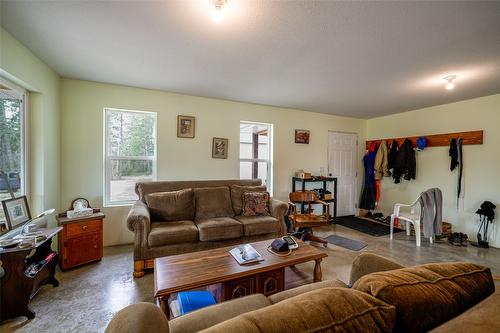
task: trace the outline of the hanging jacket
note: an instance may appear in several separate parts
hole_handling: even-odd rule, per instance
[[[425,238],[433,237],[437,235],[441,235],[442,231],[442,191],[438,188],[432,188],[422,193],[419,199],[421,206],[421,220],[423,227],[423,233]]]
[[[385,175],[385,177],[389,177],[391,175],[388,171],[388,153],[387,146],[385,141],[382,141],[380,145],[376,154],[374,163],[375,179],[378,180],[382,179]]]
[[[450,157],[450,171],[453,171],[459,163],[458,160],[458,155],[457,140],[453,138],[450,141],[449,155]]]
[[[399,148],[397,140],[393,140],[388,154],[388,170],[392,170],[394,168],[396,161],[396,160],[398,153]],[[390,177],[390,173],[389,171],[389,175]]]
[[[412,147],[411,141],[409,139],[405,139],[399,150],[395,163],[393,170],[393,176],[395,183],[400,183],[402,177],[406,180],[416,179],[416,165],[415,152]]]
[[[375,208],[375,194],[376,196],[375,187],[374,166],[375,154],[375,147],[376,146],[372,145],[365,155],[363,159],[363,163],[365,168],[363,189],[362,190],[359,206],[361,209],[372,210]]]

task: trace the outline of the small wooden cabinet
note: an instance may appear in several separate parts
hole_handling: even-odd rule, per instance
[[[60,257],[59,263],[62,270],[64,270],[95,261],[101,260],[103,255],[103,222],[105,215],[102,213],[97,213],[83,218],[78,218],[70,219],[66,217],[58,217],[58,223],[63,229],[59,235],[58,242]]]

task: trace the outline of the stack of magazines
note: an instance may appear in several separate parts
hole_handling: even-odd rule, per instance
[[[238,247],[231,250],[230,249],[230,254],[234,257],[239,264],[247,264],[262,261],[265,259],[249,244],[239,245]]]

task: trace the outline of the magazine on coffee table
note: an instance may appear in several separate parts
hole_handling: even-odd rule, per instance
[[[236,260],[240,265],[262,261],[265,259],[249,244],[244,244],[230,250],[230,253]]]

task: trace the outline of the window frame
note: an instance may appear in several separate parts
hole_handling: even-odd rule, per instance
[[[20,174],[21,185],[20,188],[20,195],[25,195],[30,202],[30,170],[29,166],[30,148],[30,124],[29,120],[30,116],[29,109],[30,96],[28,90],[20,86],[5,78],[0,76],[0,84],[1,84],[16,92],[22,96],[21,109],[21,148],[22,146],[20,166],[21,167]]]
[[[137,199],[127,200],[111,200],[111,195],[110,188],[111,190],[112,160],[129,160],[152,161],[152,180],[156,182],[157,178],[157,112],[147,111],[126,109],[110,107],[105,107],[103,110],[103,127],[104,133],[103,146],[103,178],[104,182],[103,191],[103,206],[106,207],[131,206],[135,203]],[[108,111],[115,112],[130,113],[151,115],[154,119],[153,133],[154,143],[154,152],[153,156],[114,156],[108,155],[108,128],[107,117]]]
[[[240,129],[239,134],[241,137],[241,125],[244,124],[255,125],[268,126],[268,151],[269,159],[265,159],[257,158],[258,159],[250,158],[241,158],[241,149],[239,152],[239,170],[241,173],[241,162],[260,163],[267,163],[267,171],[268,183],[266,184],[268,192],[272,195],[273,193],[273,151],[274,153],[273,144],[273,137],[274,125],[271,123],[260,122],[241,120],[239,123]],[[239,150],[241,147],[241,139],[239,139]]]

